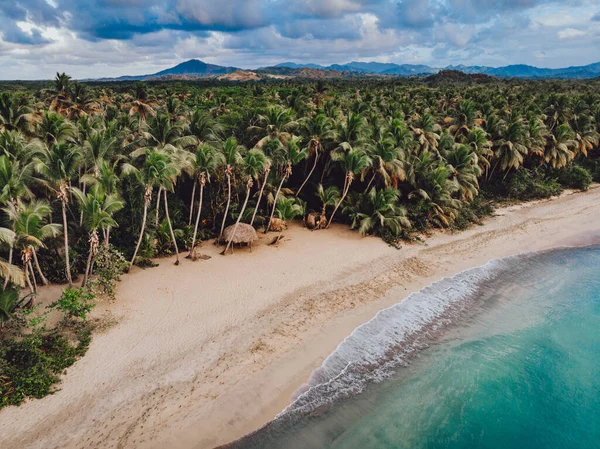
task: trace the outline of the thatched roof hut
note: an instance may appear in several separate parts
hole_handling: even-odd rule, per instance
[[[229,242],[231,240],[233,244],[242,243],[246,243],[251,245],[251,243],[259,239],[253,226],[243,223],[239,223],[234,236],[233,234],[235,225],[231,225],[225,229],[223,234],[225,242]]]

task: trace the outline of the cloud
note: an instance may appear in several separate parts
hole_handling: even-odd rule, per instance
[[[586,35],[584,31],[572,28],[566,28],[566,29],[559,31],[558,34],[559,39],[571,39]]]
[[[198,58],[212,63],[249,68],[290,60],[327,64],[373,60],[402,63],[421,63],[439,67],[450,64],[501,65],[513,63],[536,63],[542,58],[547,66],[580,65],[600,60],[600,12],[594,16],[596,0],[15,0],[0,0],[0,60],[3,70],[0,76],[10,78],[49,78],[55,70],[66,71],[76,77],[109,76],[152,73],[191,58]]]

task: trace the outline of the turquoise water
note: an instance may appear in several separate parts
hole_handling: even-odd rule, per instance
[[[409,304],[383,312],[349,337],[312,378],[307,390],[291,408],[262,430],[230,446],[234,448],[339,449],[391,448],[398,449],[528,448],[533,449],[600,448],[600,246],[556,251],[505,259],[444,281],[404,301]]]

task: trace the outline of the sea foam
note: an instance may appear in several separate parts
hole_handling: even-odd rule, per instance
[[[382,381],[392,375],[398,367],[405,366],[413,355],[429,345],[441,329],[452,323],[477,300],[477,293],[489,282],[502,276],[504,271],[510,270],[515,258],[528,258],[527,254],[501,259],[493,260],[482,266],[461,272],[452,277],[442,279],[409,296],[401,302],[379,312],[371,320],[355,329],[324,361],[321,366],[312,372],[307,382],[295,392],[293,402],[278,415],[278,419],[300,415],[319,409],[340,399],[358,394],[370,383]]]

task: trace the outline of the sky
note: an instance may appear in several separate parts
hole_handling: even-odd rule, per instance
[[[458,64],[496,66],[523,64],[555,68],[600,62],[600,0],[0,0],[0,79],[51,79],[58,70],[77,78],[91,78],[151,74],[192,58],[215,64],[247,68],[255,68],[287,61],[326,64],[360,61],[373,61],[428,65],[438,67]]]

